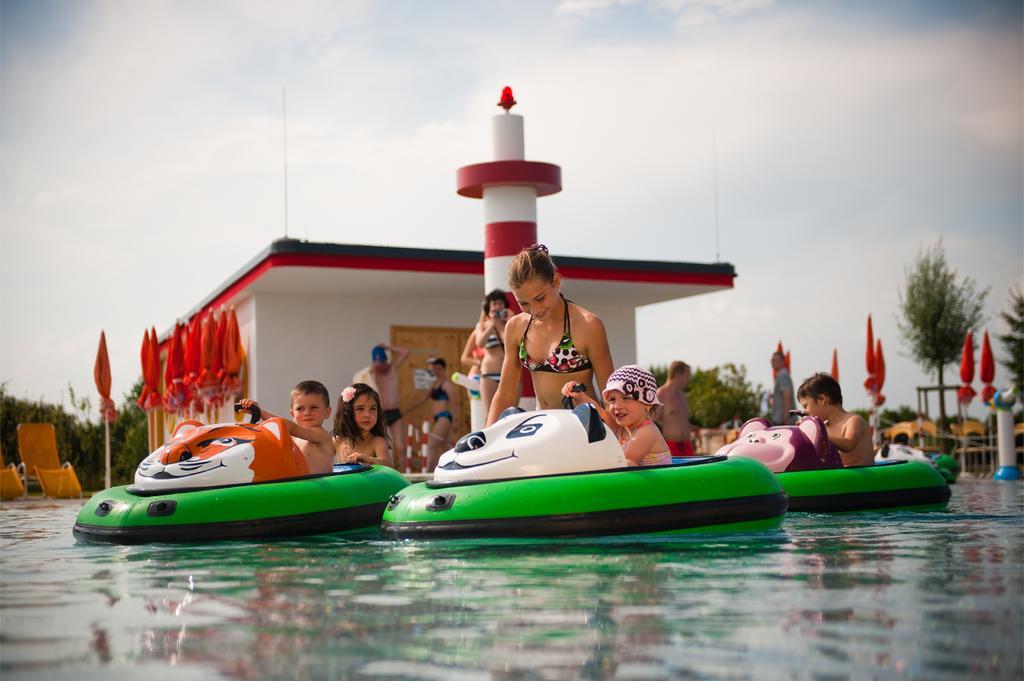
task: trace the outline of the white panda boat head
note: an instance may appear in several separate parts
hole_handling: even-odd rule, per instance
[[[552,410],[526,411],[514,407],[503,412],[499,420],[489,427],[464,435],[454,446],[440,457],[434,476],[435,481],[476,480],[530,477],[625,467],[627,463],[622,448],[606,428],[596,411],[590,405],[581,405],[572,410]]]

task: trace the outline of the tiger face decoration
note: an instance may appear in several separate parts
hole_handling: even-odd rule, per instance
[[[309,475],[309,469],[305,458],[293,443],[283,419],[272,418],[258,424],[236,423],[205,425],[193,420],[182,421],[175,429],[170,439],[146,457],[137,467],[134,486],[144,491],[186,489],[261,482]]]

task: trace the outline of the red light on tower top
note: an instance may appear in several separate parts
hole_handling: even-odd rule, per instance
[[[497,105],[502,108],[508,113],[513,106],[517,104],[513,96],[512,90],[510,86],[506,86],[502,89],[500,101]]]

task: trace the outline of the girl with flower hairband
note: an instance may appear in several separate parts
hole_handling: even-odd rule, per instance
[[[335,461],[339,463],[357,463],[392,466],[388,430],[384,423],[380,397],[376,390],[364,383],[355,383],[342,390],[333,430],[335,449]]]

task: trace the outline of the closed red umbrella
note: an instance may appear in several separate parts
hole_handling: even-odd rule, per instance
[[[984,385],[981,395],[981,399],[984,404],[990,404],[992,398],[996,391],[994,387],[991,385],[994,379],[995,367],[992,351],[990,345],[987,329],[983,335],[983,339],[979,364],[979,378]]]
[[[874,356],[876,380],[876,389],[875,406],[882,406],[885,402],[885,398],[882,392],[886,376],[885,363],[881,340],[877,338]]]
[[[830,373],[833,379],[839,382],[839,371],[837,353],[837,349],[834,348],[833,353],[832,359],[832,363]]]
[[[792,373],[791,370],[791,361],[790,352],[788,349],[785,353],[785,366],[788,372]]]
[[[970,329],[965,337],[962,353],[960,370],[960,374],[962,385],[957,392],[957,398],[960,403],[965,404],[970,403],[976,393],[970,385],[974,377],[974,366],[973,335]]]
[[[869,314],[867,321],[867,330],[866,361],[867,377],[864,383],[864,387],[871,396],[877,391],[876,382],[876,367],[874,353],[875,349],[873,329],[871,315]]]
[[[210,370],[215,380],[215,388],[213,392],[213,404],[218,407],[223,403],[223,394],[222,383],[224,374],[223,367],[223,359],[225,338],[227,330],[228,320],[228,315],[226,310],[222,309],[220,314],[217,318],[215,328],[213,352],[211,358]]]
[[[202,368],[201,357],[201,319],[197,313],[190,321],[187,327],[184,346],[185,374],[183,381],[186,391],[186,405],[191,409],[200,400],[198,386],[199,376]]]
[[[165,410],[169,413],[183,413],[186,407],[186,391],[184,383],[185,367],[182,339],[184,326],[176,322],[167,344],[167,353],[164,376],[164,397],[163,402]]]

